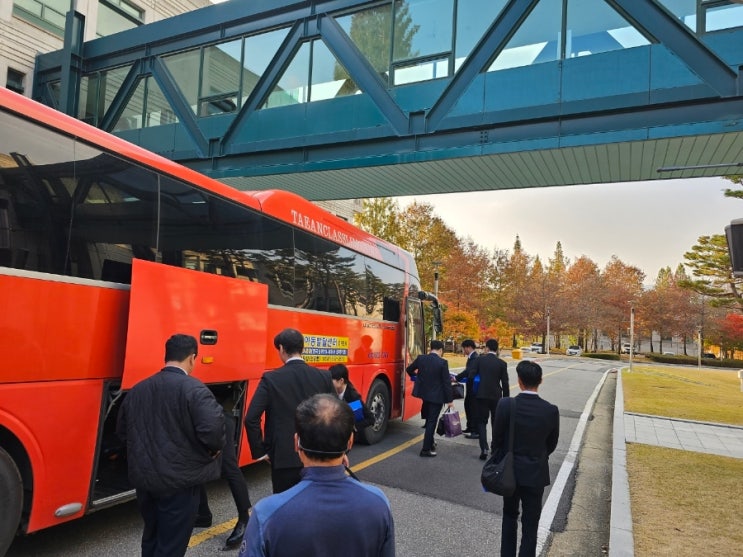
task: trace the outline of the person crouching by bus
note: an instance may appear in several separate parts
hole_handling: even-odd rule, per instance
[[[302,402],[295,411],[293,445],[304,465],[301,482],[287,491],[267,497],[257,502],[249,520],[248,527],[237,557],[299,557],[312,556],[335,557],[395,557],[394,522],[388,499],[380,489],[360,482],[345,473],[348,460],[346,454],[353,444],[354,416],[349,406],[334,394],[318,394]]]
[[[300,331],[291,328],[281,331],[274,339],[274,344],[284,365],[275,370],[264,373],[257,387],[246,413],[245,424],[249,445],[253,459],[266,460],[271,464],[273,493],[278,493],[286,490],[298,483],[301,479],[302,462],[294,449],[293,438],[293,418],[295,410],[300,403],[315,394],[322,393],[336,394],[329,372],[309,366],[302,358],[304,347],[304,337]],[[265,414],[265,435],[261,428],[261,418]]]
[[[362,431],[367,427],[373,425],[375,420],[374,416],[362,399],[360,394],[349,380],[349,373],[347,367],[342,364],[335,364],[329,368],[334,386],[339,398],[347,402],[353,411],[356,422],[356,433]]]
[[[422,449],[420,453],[420,457],[437,457],[434,440],[434,435],[439,415],[444,403],[453,409],[453,398],[448,363],[442,356],[444,346],[442,342],[437,340],[432,340],[430,344],[430,352],[425,355],[419,355],[405,370],[412,377],[416,377],[412,395],[423,400],[423,411],[425,415],[425,431]]]
[[[209,389],[199,380],[190,376],[195,364],[198,351],[197,340],[191,335],[175,334],[165,342],[165,367],[154,375],[137,383],[125,397],[118,415],[116,433],[126,445],[129,481],[135,487],[138,506],[144,520],[144,528],[141,545],[143,557],[158,556],[178,557],[184,555],[192,532],[199,502],[199,491],[202,484],[217,479],[220,474],[220,454],[225,442],[225,430],[223,410]]]

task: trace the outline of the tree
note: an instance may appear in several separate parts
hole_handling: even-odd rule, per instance
[[[721,351],[724,350],[731,353],[736,350],[743,350],[743,315],[736,313],[730,313],[725,316],[720,324]]]
[[[586,256],[581,256],[566,270],[565,278],[562,310],[563,314],[559,321],[563,325],[556,331],[564,331],[573,330],[579,337],[581,330],[591,341],[591,348],[596,351],[602,348],[598,344],[599,317],[601,313],[601,301],[603,296],[602,279],[600,271],[596,263]]]
[[[743,279],[736,279],[733,274],[725,235],[700,236],[697,243],[683,256],[695,279],[684,281],[683,286],[712,299],[713,305],[743,312],[743,299],[740,288],[743,283]]]
[[[448,309],[444,314],[444,329],[446,337],[453,339],[455,346],[459,346],[462,341],[467,338],[474,339],[478,338],[480,331],[477,320],[473,314],[467,311],[452,309]]]
[[[522,331],[527,327],[528,317],[528,310],[524,311],[529,302],[528,297],[529,295],[526,288],[531,263],[529,255],[523,251],[520,239],[517,234],[514,244],[513,251],[503,270],[504,290],[504,308],[507,321],[518,331]],[[518,346],[515,332],[512,337],[512,347]]]
[[[401,217],[401,212],[397,201],[390,198],[378,198],[374,199],[364,199],[362,202],[362,211],[355,214],[354,219],[355,224],[365,231],[394,244],[401,244],[403,239],[400,223]]]
[[[624,332],[629,326],[631,302],[639,300],[642,290],[642,286],[645,274],[639,269],[624,263],[616,256],[612,256],[611,260],[607,264],[602,274],[603,284],[603,294],[602,299],[603,313],[600,319],[601,329],[612,339],[612,345],[621,343],[621,339]]]

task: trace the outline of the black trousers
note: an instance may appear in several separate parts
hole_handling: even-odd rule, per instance
[[[503,497],[503,508],[501,543],[501,557],[515,557],[517,544],[517,524],[519,513],[519,505],[521,505],[522,515],[521,521],[522,529],[522,537],[518,553],[519,557],[535,557],[539,522],[541,514],[544,487],[517,486],[516,492],[510,497]]]
[[[476,411],[475,407],[476,401],[472,386],[467,383],[464,401],[464,406],[466,421],[466,429],[471,432],[476,430]]]
[[[231,493],[237,509],[238,517],[247,519],[247,512],[252,507],[246,482],[242,472],[238,465],[236,450],[233,442],[235,431],[235,419],[232,415],[225,413],[225,417],[226,435],[227,441],[223,450],[221,466],[221,477],[227,480]],[[202,484],[200,491],[200,500],[198,510],[198,516],[211,516],[206,490]]]
[[[273,493],[276,494],[287,490],[297,484],[301,481],[301,471],[304,467],[298,467],[294,468],[285,468],[277,469],[273,468],[271,473]]]
[[[141,545],[142,549],[142,557],[181,557],[185,555],[193,528],[194,519],[199,501],[199,486],[194,486],[179,491],[166,497],[158,496],[150,492],[137,489],[136,494],[139,509],[144,521],[144,528]]]
[[[482,453],[488,451],[487,430],[487,425],[489,418],[491,422],[491,442],[494,436],[495,412],[499,399],[475,399],[475,404],[477,420],[477,429],[479,436],[479,444]]]
[[[423,409],[425,407],[425,430],[422,450],[432,450],[434,441],[434,436],[438,420],[443,404],[444,403],[436,403],[428,401],[424,401]]]

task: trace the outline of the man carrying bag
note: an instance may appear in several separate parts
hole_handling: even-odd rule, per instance
[[[521,393],[515,397],[515,406],[512,414],[510,399],[501,399],[496,410],[493,448],[498,458],[505,453],[512,439],[516,488],[512,495],[504,496],[503,505],[501,551],[501,557],[515,557],[517,548],[517,522],[520,505],[522,513],[522,535],[519,557],[535,556],[538,526],[542,508],[542,500],[545,486],[550,484],[548,456],[556,449],[559,436],[559,411],[556,406],[540,398],[537,393],[542,380],[542,368],[533,361],[521,361],[516,368]]]

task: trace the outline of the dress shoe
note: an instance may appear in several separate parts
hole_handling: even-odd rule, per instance
[[[479,434],[474,432],[466,435],[465,434],[465,438],[470,439],[479,439]]]
[[[247,517],[245,520],[239,518],[232,532],[225,542],[225,548],[230,549],[235,548],[241,544],[247,525]]]
[[[488,452],[486,451],[483,452],[482,451],[479,457],[480,460],[487,460],[488,456]]]
[[[433,457],[437,456],[437,454],[435,450],[421,450],[420,455],[422,457]]]
[[[208,515],[197,515],[194,522],[194,527],[212,527],[212,515],[210,514]]]

